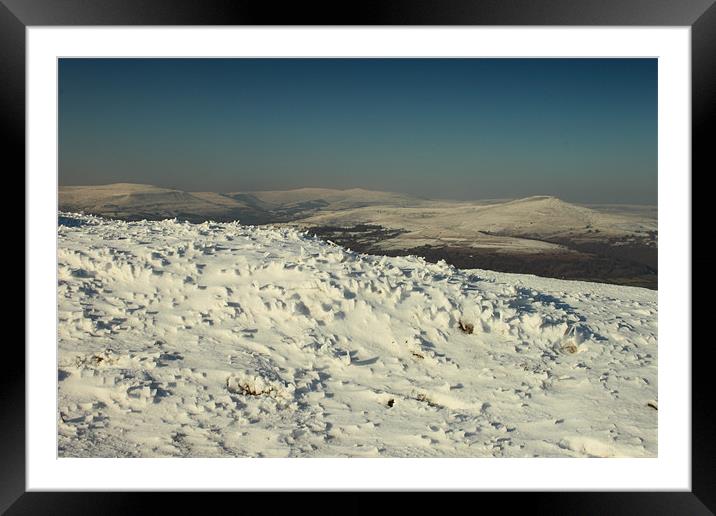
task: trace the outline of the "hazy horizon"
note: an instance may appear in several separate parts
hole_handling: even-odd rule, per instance
[[[188,191],[243,192],[304,188],[363,189],[403,193],[431,199],[472,200],[509,199],[548,194],[572,203],[657,205],[657,59],[59,59],[59,182],[61,186],[139,183]]]
[[[534,194],[522,197],[479,197],[459,199],[447,197],[439,197],[435,196],[410,194],[406,192],[380,190],[358,187],[336,188],[330,188],[319,186],[305,186],[293,188],[270,190],[216,191],[218,190],[184,190],[171,186],[153,185],[146,183],[119,182],[115,183],[85,184],[72,184],[58,185],[61,187],[99,187],[123,184],[129,184],[142,185],[182,191],[189,193],[208,192],[221,194],[234,193],[243,193],[247,194],[267,192],[287,192],[295,190],[308,189],[321,189],[341,191],[358,190],[374,191],[384,193],[389,193],[408,196],[431,201],[452,201],[459,202],[482,201],[507,201],[523,199],[530,197],[554,197],[566,202],[587,205],[607,205],[611,204],[618,205],[651,206],[657,206],[657,202],[651,203],[638,202],[622,203],[582,202],[565,199],[555,195],[547,193],[542,193]]]

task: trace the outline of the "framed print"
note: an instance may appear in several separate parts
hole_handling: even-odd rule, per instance
[[[26,178],[26,349],[15,356],[4,403],[3,481],[3,506],[11,515],[51,510],[75,512],[89,502],[107,512],[138,509],[142,492],[218,491],[531,491],[519,500],[546,510],[556,502],[578,513],[710,513],[713,509],[713,447],[704,349],[692,344],[692,169],[710,160],[705,130],[714,96],[713,58],[716,9],[707,1],[660,4],[569,2],[555,4],[454,2],[430,5],[366,4],[351,17],[313,8],[268,12],[246,3],[63,3],[2,1],[3,115],[11,128],[8,147]]]

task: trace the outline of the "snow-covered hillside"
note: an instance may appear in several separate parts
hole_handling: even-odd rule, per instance
[[[496,248],[515,253],[569,252],[562,246],[542,240],[567,239],[576,241],[603,242],[609,239],[642,238],[658,229],[657,219],[647,212],[599,211],[569,203],[547,196],[536,196],[523,199],[490,203],[484,202],[424,201],[420,204],[400,205],[366,206],[336,210],[324,209],[311,216],[292,222],[299,227],[324,226],[353,226],[357,224],[369,224],[391,229],[402,229],[404,233],[381,244],[383,249],[416,247],[420,245],[450,244],[476,248]]]
[[[542,457],[565,456],[657,456],[657,293],[651,290],[455,268],[414,257],[391,258],[361,255],[285,228],[251,227],[233,223],[123,222],[61,212],[58,229],[59,403],[59,456],[255,456]]]

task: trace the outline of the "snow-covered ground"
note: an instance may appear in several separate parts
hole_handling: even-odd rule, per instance
[[[128,223],[60,212],[58,262],[58,447],[60,456],[156,456],[491,457],[616,456],[649,457],[657,456],[657,292],[645,289],[473,270],[467,271],[413,257],[391,258],[361,255],[304,235],[295,229],[208,223],[197,225],[172,221]]]

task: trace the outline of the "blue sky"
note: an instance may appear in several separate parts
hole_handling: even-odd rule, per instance
[[[429,197],[472,199],[554,195],[573,202],[632,203],[657,204],[657,59],[61,59],[59,65],[59,183],[65,185],[141,182],[193,191],[240,191],[307,187],[360,188],[395,191]]]

